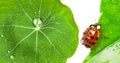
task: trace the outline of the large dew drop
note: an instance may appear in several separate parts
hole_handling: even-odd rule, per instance
[[[40,19],[41,18],[35,18],[33,21],[34,25],[37,27],[39,27],[42,23]]]

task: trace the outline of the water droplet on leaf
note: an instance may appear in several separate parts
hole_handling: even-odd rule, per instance
[[[9,49],[7,52],[10,53]]]
[[[12,54],[10,57],[13,61],[15,58]]]
[[[41,22],[40,18],[35,18],[33,21],[33,22],[36,27],[40,26],[42,22]]]
[[[118,45],[115,46],[118,47]]]
[[[5,36],[1,34],[1,37],[3,37]]]
[[[114,51],[115,51],[115,49],[111,49]]]

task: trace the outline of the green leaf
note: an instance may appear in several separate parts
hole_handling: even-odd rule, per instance
[[[60,0],[0,0],[0,41],[0,62],[5,63],[65,63],[67,59],[73,55],[77,47],[78,43],[78,29],[74,21],[73,16],[69,8],[61,4]]]
[[[91,51],[89,55],[88,55],[84,61],[84,63],[97,63],[95,62],[100,63],[98,62],[103,63],[120,63],[119,59],[115,59],[118,58],[120,58],[120,55],[118,54],[120,50],[120,49],[116,48],[116,51],[113,52],[112,50],[113,49],[116,47],[114,46],[120,42],[119,38],[120,40],[120,32],[119,34],[120,28],[120,11],[119,13],[120,9],[120,7],[119,3],[120,5],[120,0],[102,0],[101,5],[101,11],[102,15],[99,20],[99,24],[101,25],[101,35],[97,43],[93,49],[91,49]],[[112,52],[110,52],[111,50]],[[109,57],[111,58],[108,58]],[[116,62],[113,62],[114,61]]]
[[[85,63],[120,63],[120,39],[118,40],[112,44],[107,47],[99,53],[94,56],[89,60]]]

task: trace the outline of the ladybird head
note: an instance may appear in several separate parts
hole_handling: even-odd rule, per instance
[[[100,25],[97,23],[93,24],[91,24],[90,27],[93,28],[100,29]]]

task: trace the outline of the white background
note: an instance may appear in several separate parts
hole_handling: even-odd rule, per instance
[[[72,10],[74,17],[75,20],[77,25],[78,25],[80,33],[79,31],[79,44],[77,49],[75,53],[72,57],[67,60],[67,63],[82,63],[82,62],[89,53],[90,51],[91,50],[84,47],[84,46],[80,44],[80,42],[82,35],[83,31],[91,24],[92,24],[96,23],[99,19],[100,15],[101,17],[100,10],[100,4],[101,0],[61,0],[62,3],[66,5]]]

